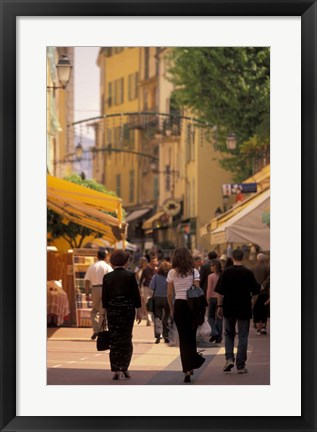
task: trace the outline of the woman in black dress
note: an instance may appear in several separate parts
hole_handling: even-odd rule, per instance
[[[115,372],[113,379],[118,381],[122,375],[126,378],[131,378],[128,370],[131,360],[133,351],[132,336],[132,331],[135,318],[139,325],[142,319],[141,312],[141,301],[138,287],[134,273],[130,272],[126,268],[128,264],[130,255],[124,251],[120,250],[115,250],[110,257],[110,262],[115,271],[106,274],[103,279],[102,298],[103,306],[106,310],[110,340],[110,355],[111,371]]]
[[[171,315],[175,322],[179,336],[179,342],[180,354],[183,372],[185,373],[184,382],[189,383],[194,372],[194,369],[201,367],[205,360],[197,351],[196,340],[196,333],[198,325],[196,318],[187,301],[187,290],[194,284],[199,287],[200,276],[198,271],[194,266],[193,258],[187,248],[182,247],[174,250],[172,258],[172,268],[168,273],[167,277],[168,287],[167,296]],[[203,295],[203,312],[205,312],[205,307],[207,303]]]

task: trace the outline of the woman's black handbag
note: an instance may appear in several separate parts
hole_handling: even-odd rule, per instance
[[[193,275],[193,282],[191,286],[187,291],[187,302],[192,312],[193,316],[194,326],[201,325],[204,323],[205,310],[208,304],[206,300],[205,294],[202,288],[194,286],[194,272]]]
[[[97,337],[96,343],[97,349],[97,351],[105,351],[110,349],[110,342],[109,331],[106,329],[105,324],[105,320],[102,324],[101,329]]]
[[[150,297],[149,297],[146,303],[146,310],[149,312],[153,313],[154,311],[154,296]]]

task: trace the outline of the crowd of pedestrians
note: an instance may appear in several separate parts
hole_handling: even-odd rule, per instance
[[[267,256],[263,253],[258,253],[255,266],[244,265],[244,251],[239,248],[233,250],[228,258],[225,254],[219,255],[214,251],[209,252],[206,261],[199,255],[192,255],[186,247],[174,249],[172,256],[159,258],[154,252],[138,257],[137,262],[133,260],[133,253],[117,249],[110,254],[105,250],[98,250],[98,261],[88,268],[85,278],[86,297],[92,300],[91,320],[93,333],[91,338],[95,340],[103,324],[108,328],[110,339],[110,359],[111,369],[114,373],[113,379],[130,378],[129,368],[133,351],[132,334],[134,322],[141,323],[144,319],[147,326],[153,326],[153,343],[158,344],[163,340],[165,344],[170,344],[172,333],[174,339],[176,330],[184,381],[190,383],[195,370],[203,365],[205,359],[197,350],[197,331],[199,324],[187,300],[187,290],[193,285],[202,287],[204,294],[204,314],[209,325],[209,343],[220,344],[224,342],[225,354],[225,364],[222,371],[228,374],[235,366],[239,374],[246,373],[248,339],[252,317],[254,330],[258,336],[267,334],[267,322],[269,315],[270,293],[270,273]],[[152,297],[152,310],[147,310],[147,302]],[[236,338],[238,347],[235,352]]]

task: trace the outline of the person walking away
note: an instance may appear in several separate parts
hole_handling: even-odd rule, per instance
[[[208,258],[207,262],[200,267],[200,285],[206,295],[208,281],[208,277],[211,272],[211,262],[213,259],[217,259],[217,253],[214,251],[212,251],[208,253]]]
[[[149,288],[149,285],[153,275],[157,273],[158,265],[158,261],[156,257],[152,256],[150,259],[150,261],[147,266],[143,269],[140,279],[141,298],[142,300],[143,310],[145,311],[147,323],[146,326],[151,326],[152,320],[152,316],[150,315],[152,314],[147,311],[145,306],[148,298],[151,296],[151,292]]]
[[[220,260],[211,260],[211,267],[212,273],[208,277],[207,289],[206,298],[208,302],[208,321],[210,325],[211,329],[211,333],[210,342],[221,343],[222,339],[223,319],[220,319],[217,314],[217,301],[218,295],[215,291],[215,288],[222,272],[222,268]]]
[[[194,263],[193,258],[186,247],[175,248],[172,258],[172,268],[168,273],[167,277],[168,287],[168,292],[167,296],[172,318],[176,325],[179,336],[179,345],[182,369],[185,374],[184,382],[189,383],[194,372],[193,370],[201,367],[205,360],[202,356],[197,353],[196,338],[196,333],[198,325],[194,315],[187,301],[187,290],[194,284],[198,287],[200,278],[198,270],[194,268]]]
[[[199,273],[202,265],[203,265],[201,257],[197,255],[198,256],[195,256],[193,257],[194,261],[194,265],[195,267],[198,271]]]
[[[114,372],[113,380],[118,380],[123,376],[126,378],[131,378],[128,370],[131,360],[133,351],[132,336],[132,332],[135,318],[138,324],[142,321],[141,308],[141,300],[138,287],[134,273],[126,269],[129,259],[129,254],[122,250],[115,250],[111,255],[110,262],[114,269],[113,272],[106,274],[103,279],[102,294],[102,303],[107,313],[108,326],[110,342],[110,357],[111,371]]]
[[[158,269],[158,273],[153,275],[149,287],[153,291],[154,305],[154,309],[153,313],[154,319],[154,334],[156,339],[155,343],[157,344],[160,343],[161,335],[163,335],[164,341],[165,343],[169,343],[169,328],[168,323],[170,314],[170,310],[167,298],[167,276],[168,272],[171,268],[171,264],[167,261],[163,261],[160,265]]]
[[[256,329],[257,333],[255,333],[259,336],[262,334],[267,334],[267,330],[266,330],[268,314],[267,300],[269,299],[269,294],[268,290],[269,284],[267,284],[270,274],[269,268],[266,263],[266,255],[260,252],[257,256],[257,263],[253,269],[254,274],[257,281],[261,286],[260,293],[254,305],[253,312],[253,317],[254,325]]]
[[[147,318],[147,313],[143,297],[143,294],[140,283],[141,277],[142,274],[144,269],[146,268],[148,264],[148,260],[146,256],[141,256],[138,262],[137,266],[134,271],[139,289],[141,298],[142,308],[142,318]]]
[[[147,267],[148,261],[146,257],[145,256],[141,256],[134,271],[138,285],[140,284],[140,281],[143,270]]]
[[[219,259],[221,263],[222,270],[224,270],[227,259],[227,256],[224,254],[222,254]]]
[[[105,309],[102,306],[102,284],[104,275],[113,271],[112,267],[106,262],[107,251],[104,249],[99,249],[97,253],[98,261],[91,265],[88,269],[85,275],[85,285],[86,301],[92,301],[91,320],[93,332],[91,339],[96,339],[100,330],[102,322],[106,319]]]
[[[233,367],[235,362],[234,351],[234,346],[236,331],[236,322],[238,330],[238,343],[236,361],[237,373],[243,374],[248,372],[246,368],[248,341],[250,322],[252,315],[252,306],[255,302],[260,291],[260,287],[255,278],[253,272],[242,265],[243,253],[242,249],[234,249],[232,252],[233,265],[225,269],[220,277],[215,290],[218,294],[217,314],[220,319],[224,317],[225,343],[225,356],[226,362],[223,371],[230,372]]]

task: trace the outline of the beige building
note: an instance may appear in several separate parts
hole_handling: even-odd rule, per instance
[[[100,49],[97,63],[100,68],[101,113],[103,121],[95,123],[96,137],[96,146],[93,153],[93,177],[121,197],[128,215],[129,229],[128,240],[137,242],[145,234],[147,246],[156,245],[163,249],[185,245],[192,249],[209,250],[210,245],[207,239],[200,236],[200,228],[208,222],[218,207],[222,207],[222,184],[231,182],[230,175],[222,169],[217,161],[219,154],[215,151],[213,140],[214,130],[175,104],[174,89],[167,76],[168,67],[167,54],[171,48],[157,47],[105,47]]]
[[[173,98],[173,86],[167,76],[168,65],[167,56],[170,49],[162,48],[159,52],[159,101],[158,112],[167,113],[171,117],[160,118],[161,135],[159,149],[159,195],[157,213],[145,222],[143,226],[148,236],[154,236],[155,242],[165,245],[186,246],[193,250],[197,249],[202,252],[210,250],[210,240],[200,234],[200,228],[206,224],[215,213],[216,209],[223,206],[222,197],[222,184],[231,182],[230,174],[221,168],[219,162],[220,155],[215,149],[214,128],[205,128],[206,124],[200,121],[189,113],[176,107]]]
[[[59,177],[63,177],[72,171],[71,163],[66,163],[66,158],[74,152],[74,134],[73,129],[66,126],[74,121],[74,84],[73,71],[71,77],[65,89],[52,87],[60,87],[57,72],[56,65],[63,54],[67,56],[71,64],[74,65],[74,48],[70,47],[48,47],[47,50],[47,163],[48,171],[53,175]]]
[[[101,114],[104,118],[100,125],[96,127],[97,133],[93,177],[104,184],[108,189],[113,190],[124,200],[124,206],[127,211],[132,211],[142,206],[152,208],[157,198],[158,185],[154,184],[156,180],[150,169],[151,156],[155,157],[154,137],[156,130],[156,126],[152,116],[139,116],[137,113],[155,109],[156,104],[155,75],[155,67],[153,70],[153,51],[146,48],[132,47],[105,47],[100,49],[98,60],[100,71]]]

